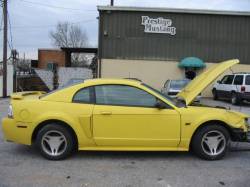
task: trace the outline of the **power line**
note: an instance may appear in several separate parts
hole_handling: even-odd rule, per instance
[[[36,2],[24,0],[19,0],[25,3],[36,5],[47,7],[52,8],[62,9],[66,10],[81,11],[97,11],[95,10],[80,9],[66,7],[58,6],[56,6],[48,4]]]
[[[12,29],[38,29],[43,28],[54,27],[58,25],[56,24],[52,24],[54,25],[35,25],[31,26],[33,25],[28,26],[22,25],[24,26],[12,26]],[[85,20],[76,22],[68,23],[72,25],[81,23],[85,23],[97,20],[95,19],[91,19],[89,20]]]

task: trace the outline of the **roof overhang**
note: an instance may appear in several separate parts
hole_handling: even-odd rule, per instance
[[[61,51],[62,50],[66,52],[75,53],[97,53],[98,49],[96,48],[82,48],[78,47],[80,48],[68,47],[61,47]]]
[[[250,12],[242,11],[235,11],[217,10],[199,9],[188,9],[172,8],[168,8],[156,7],[152,8],[144,7],[138,7],[120,6],[97,6],[98,11],[130,11],[149,12],[158,12],[175,13],[194,14],[208,14],[221,15],[225,15],[244,16],[250,16]]]

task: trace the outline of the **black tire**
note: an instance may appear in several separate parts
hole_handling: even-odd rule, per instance
[[[216,90],[217,89],[213,89],[212,91],[213,97],[214,100],[218,100],[218,94]]]
[[[64,159],[68,157],[72,154],[75,149],[74,137],[73,136],[69,130],[63,126],[59,124],[53,123],[54,124],[49,124],[45,126],[38,132],[36,140],[36,144],[40,151],[41,155],[47,159],[52,160],[60,160]],[[58,151],[54,151],[57,149],[52,149],[48,142],[49,141],[51,142],[52,138],[54,142],[50,144],[54,146],[56,145],[58,149]],[[48,139],[48,137],[53,137]],[[48,153],[51,151],[51,154]],[[54,154],[59,153],[56,155]],[[59,142],[62,141],[62,143]]]
[[[228,131],[222,126],[214,124],[215,125],[209,125],[202,127],[197,131],[192,139],[191,146],[192,151],[199,157],[206,160],[217,160],[222,159],[225,155],[228,149],[228,144],[230,137]],[[218,143],[218,149],[219,147],[221,148],[217,155],[213,155],[206,153],[209,152],[211,150],[207,144],[203,141],[208,134],[216,133],[219,132],[222,136],[223,134],[224,139],[221,140],[226,142],[222,143],[223,142]]]
[[[241,104],[241,100],[238,96],[237,93],[233,92],[231,94],[231,104],[236,105],[237,105]]]

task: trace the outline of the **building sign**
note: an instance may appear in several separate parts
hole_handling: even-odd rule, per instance
[[[166,19],[161,17],[157,18],[151,18],[147,16],[142,16],[142,23],[140,24],[144,25],[144,32],[149,33],[160,33],[174,35],[176,34],[176,28],[172,26],[172,20],[170,19]]]

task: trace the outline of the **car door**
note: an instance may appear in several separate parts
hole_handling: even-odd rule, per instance
[[[156,97],[143,90],[132,86],[122,85],[100,85],[95,87],[96,103],[93,112],[93,133],[96,144],[102,146],[126,146],[130,147],[132,146],[157,147],[161,146],[168,147],[176,147],[180,141],[180,115],[177,111],[166,104],[166,109],[159,109],[155,107],[157,99]]]
[[[218,96],[221,97],[228,97],[230,92],[228,91],[230,91],[234,76],[235,75],[228,75],[224,76],[220,82],[218,84],[216,89],[217,91]]]
[[[245,92],[248,94],[250,94],[250,75],[246,75],[245,78]]]
[[[219,97],[223,97],[224,93],[223,95],[224,91],[224,84],[228,77],[228,75],[225,75],[221,80],[216,83],[216,86],[217,94]]]
[[[231,98],[231,94],[232,90],[234,90],[235,85],[234,87],[233,82],[235,76],[233,75],[228,75],[228,77],[226,81],[224,83],[224,97],[229,98]]]
[[[231,90],[239,93],[241,92],[242,84],[243,86],[244,75],[236,75],[233,82],[233,86]]]

